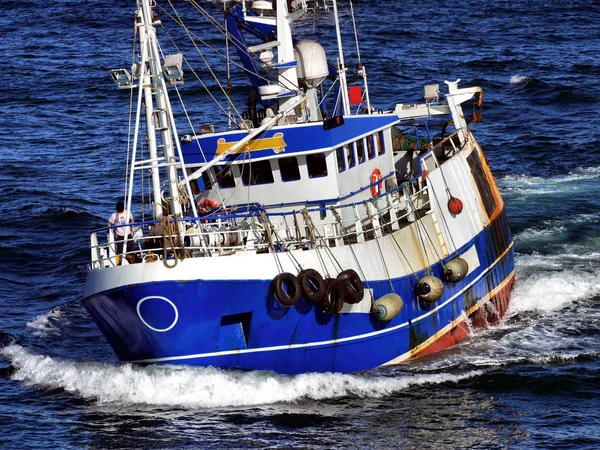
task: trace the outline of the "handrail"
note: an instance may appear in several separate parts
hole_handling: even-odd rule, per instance
[[[338,245],[345,245],[345,239],[351,236],[358,241],[371,238],[399,227],[400,221],[413,222],[417,211],[430,209],[430,201],[423,196],[423,190],[413,192],[412,184],[408,185],[411,191],[408,195],[414,200],[405,203],[401,210],[400,203],[394,203],[392,193],[407,186],[407,182],[385,193],[388,202],[379,206],[376,201],[383,196],[340,206],[339,208],[361,205],[365,208],[365,201],[371,204],[370,208],[375,208],[376,220],[372,217],[373,212],[368,212],[338,224],[333,218],[327,221],[316,224],[328,238],[319,242],[311,242],[307,236],[296,237],[293,229],[286,221],[263,223],[257,213],[262,209],[256,203],[253,213],[214,216],[207,223],[208,215],[202,218],[192,217],[185,217],[177,220],[185,223],[189,222],[193,225],[182,235],[183,242],[176,242],[175,249],[185,249],[192,253],[192,257],[224,255],[241,252],[260,252],[273,251],[264,234],[266,226],[272,227],[275,234],[281,237],[275,250],[277,252],[303,248],[328,246],[331,238]],[[91,267],[96,268],[114,266],[118,263],[114,253],[115,242],[110,239],[110,230],[125,226],[141,227],[157,223],[153,220],[105,227],[93,232],[91,241],[92,259]],[[151,257],[158,260],[163,255],[162,240],[159,245],[148,249],[146,243],[161,240],[161,236],[143,236],[131,239],[137,248],[129,251],[124,247],[123,257],[133,254],[138,262],[152,253],[160,255]],[[96,232],[109,229],[108,243],[98,243]],[[252,222],[243,228],[236,221],[242,218],[252,218]],[[272,212],[271,217],[281,217],[293,213]],[[396,214],[397,210],[405,212],[399,218]],[[414,208],[408,204],[418,203],[418,207]]]

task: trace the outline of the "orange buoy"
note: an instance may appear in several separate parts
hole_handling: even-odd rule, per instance
[[[455,197],[451,197],[449,201],[448,202],[448,208],[451,213],[455,215],[457,215],[461,213],[463,209],[463,204],[461,200]]]

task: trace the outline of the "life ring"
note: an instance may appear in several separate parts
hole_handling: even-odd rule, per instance
[[[377,197],[381,194],[382,184],[382,180],[383,178],[381,173],[379,169],[375,168],[371,176],[371,193],[373,197]]]
[[[204,212],[208,213],[220,208],[220,204],[212,200],[209,199],[205,199],[200,202],[198,206],[199,212]]]
[[[290,307],[296,304],[300,300],[301,294],[301,287],[297,278],[291,273],[284,272],[279,274],[272,280],[271,287],[272,293],[276,301],[283,306]]]

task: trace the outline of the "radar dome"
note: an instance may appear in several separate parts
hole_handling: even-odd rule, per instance
[[[298,79],[301,85],[306,88],[315,88],[328,76],[329,72],[325,51],[319,43],[311,40],[304,40],[297,43],[294,49],[296,58],[298,62],[297,69]]]

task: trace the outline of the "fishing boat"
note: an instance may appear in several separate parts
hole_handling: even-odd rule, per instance
[[[460,80],[425,86],[422,100],[377,108],[370,97],[366,66],[346,64],[339,17],[342,12],[355,23],[353,2],[343,2],[349,9],[339,12],[336,0],[326,1],[333,37],[325,44],[295,36],[308,10],[307,2],[297,1],[292,9],[286,0],[237,2],[224,8],[224,19],[216,19],[194,0],[160,5],[160,0],[138,0],[134,20],[135,58],[132,68],[110,71],[119,88],[131,90],[132,106],[125,203],[138,222],[113,225],[91,232],[91,259],[82,303],[122,362],[144,364],[182,364],[295,374],[309,372],[356,372],[395,364],[454,345],[468,336],[471,325],[484,326],[499,321],[506,312],[515,276],[513,242],[503,201],[483,151],[473,135],[469,124],[479,121],[483,95],[481,87],[459,87]],[[199,90],[185,89],[191,80],[210,85],[209,93],[220,92],[225,100],[223,115],[198,127],[189,115],[205,111],[201,104],[186,110],[187,103],[199,102]],[[213,71],[201,70],[172,41],[175,35],[189,40],[189,49],[209,48],[223,58],[227,82]],[[178,10],[186,5],[224,36],[223,49],[203,40],[201,25]],[[237,107],[229,76],[231,68],[238,68],[250,78],[244,107]],[[183,29],[179,35],[166,25]]]

